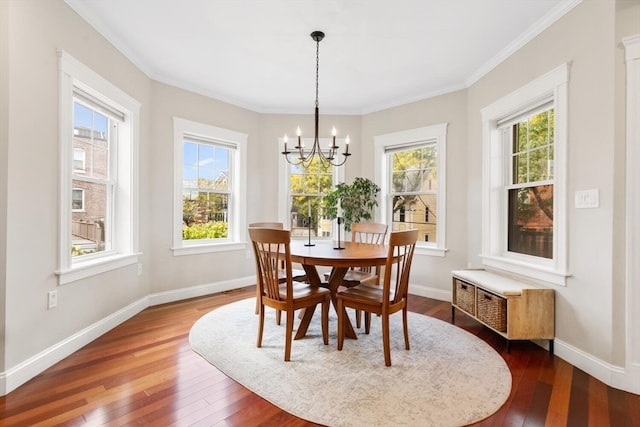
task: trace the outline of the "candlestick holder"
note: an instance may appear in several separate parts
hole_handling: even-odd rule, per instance
[[[337,217],[337,242],[337,246],[333,248],[337,250],[342,250],[346,248],[341,245],[341,238],[340,240],[341,232],[342,217]]]
[[[315,246],[315,244],[311,242],[311,216],[308,216],[307,218],[308,236],[308,243],[305,243],[304,246],[309,246],[307,247]]]

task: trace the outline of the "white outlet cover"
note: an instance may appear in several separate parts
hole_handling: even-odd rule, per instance
[[[580,190],[575,192],[575,207],[580,209],[587,208],[599,208],[599,189],[591,189],[589,190]]]

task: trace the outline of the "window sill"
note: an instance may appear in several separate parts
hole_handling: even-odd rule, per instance
[[[138,254],[116,254],[116,255],[95,259],[88,261],[75,263],[69,270],[60,270],[54,273],[58,276],[58,284],[62,285],[117,269],[134,264],[138,263]]]
[[[207,253],[224,252],[239,250],[243,250],[247,247],[246,243],[230,242],[224,242],[226,243],[204,244],[197,244],[172,248],[174,256],[182,256]]]
[[[447,249],[432,247],[422,246],[416,245],[415,250],[415,254],[420,255],[424,255],[438,257],[445,257],[447,251],[449,250]]]
[[[566,286],[566,280],[571,274],[567,272],[560,272],[548,267],[505,258],[504,257],[486,256],[481,255],[482,261],[485,266],[505,271],[511,273],[533,280],[560,286]]]

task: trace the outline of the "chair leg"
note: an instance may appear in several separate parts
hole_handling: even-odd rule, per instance
[[[371,313],[365,311],[365,333],[368,334],[370,333],[371,317]]]
[[[281,310],[276,310],[276,323],[277,325],[281,325]]]
[[[389,315],[387,314],[382,316],[382,333],[384,353],[385,363],[386,366],[391,366],[390,347],[390,342],[389,319]]]
[[[337,307],[338,321],[338,329],[337,333],[338,337],[337,349],[342,350],[344,338],[344,322],[343,315],[344,307],[343,300],[339,297],[337,301],[338,303]]]
[[[403,328],[404,332],[405,348],[406,350],[410,350],[409,338],[408,331],[407,312],[407,309],[406,304],[403,310]]]
[[[295,312],[289,310],[286,314],[286,324],[285,347],[285,352],[284,361],[290,361],[291,350],[292,342],[293,329],[294,315]]]
[[[361,310],[357,309],[356,308],[355,313],[356,327],[359,328],[361,328]]]
[[[260,348],[262,340],[264,323],[264,306],[259,306],[258,314],[259,318],[258,333],[256,345],[256,347]]]
[[[331,299],[327,298],[322,302],[322,329],[323,341],[325,345],[328,345],[328,330],[329,310],[330,300]]]

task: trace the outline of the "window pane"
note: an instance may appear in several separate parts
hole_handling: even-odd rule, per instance
[[[401,151],[397,151],[389,154],[391,162],[391,169],[390,198],[392,218],[392,230],[419,229],[418,241],[437,243],[437,219],[435,213],[437,209],[437,190],[438,186],[437,179],[437,147],[435,143],[427,143],[423,146]]]
[[[553,184],[509,190],[508,194],[509,204],[508,245],[508,251],[550,259],[554,256],[552,252],[553,244]]]
[[[393,197],[393,208],[392,231],[411,229],[419,229],[418,241],[433,242],[437,242],[437,223],[435,213],[437,210],[437,196],[434,194],[421,194],[423,195],[405,196],[397,196]]]
[[[110,194],[109,193],[111,186],[101,183],[89,182],[73,179],[72,184],[72,257],[103,251],[108,248],[109,235],[106,229],[109,223],[108,218]]]
[[[331,235],[331,221],[326,218],[323,207],[323,197],[333,189],[333,170],[330,164],[321,162],[315,157],[307,169],[299,165],[290,165],[289,185],[291,197],[290,201],[289,224],[293,236],[307,236],[309,232],[308,223],[308,217],[311,216],[311,232],[312,236],[322,235],[327,237]]]
[[[223,194],[203,191],[198,192],[192,191],[183,192],[183,240],[227,238],[228,234],[228,205],[229,199],[227,194]]]
[[[74,130],[73,145],[74,153],[84,152],[83,166],[81,169],[78,155],[74,154],[74,161],[72,165],[73,173],[82,172],[86,176],[98,179],[109,179],[109,119],[104,115],[95,110],[88,107],[77,102],[74,102]]]
[[[228,231],[231,149],[207,143],[183,140],[183,240],[207,239],[228,238]]]
[[[512,184],[529,183],[553,179],[553,136],[554,110],[548,110],[530,117],[526,120],[513,126],[513,165]]]
[[[73,107],[73,136],[72,145],[73,149],[72,178],[72,221],[71,252],[73,257],[109,250],[111,244],[110,234],[111,227],[110,218],[113,183],[106,182],[110,179],[110,129],[116,125],[106,116],[95,109],[74,100]],[[90,183],[85,178],[92,178]]]

